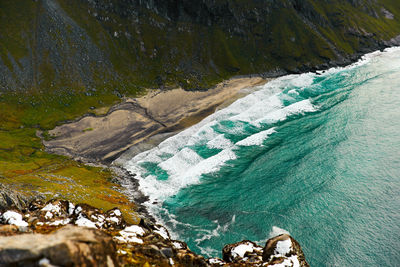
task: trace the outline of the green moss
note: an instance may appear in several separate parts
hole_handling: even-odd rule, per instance
[[[92,131],[93,131],[93,128],[89,127],[91,128],[87,128],[83,130],[83,132]]]

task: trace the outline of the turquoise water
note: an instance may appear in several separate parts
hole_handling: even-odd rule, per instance
[[[311,73],[281,77],[259,88],[254,92],[210,116],[200,123],[168,139],[152,150],[140,154],[125,164],[127,169],[138,174],[141,190],[151,198],[147,206],[171,231],[178,238],[186,241],[191,249],[206,256],[221,256],[222,245],[246,239],[257,241],[263,246],[270,236],[286,230],[299,241],[311,266],[400,266],[400,49],[396,48],[367,55],[361,62],[342,69],[332,69],[318,75]]]

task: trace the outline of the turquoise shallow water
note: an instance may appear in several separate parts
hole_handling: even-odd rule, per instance
[[[221,256],[220,252],[224,244],[249,239],[264,245],[266,239],[284,229],[299,241],[311,266],[400,266],[400,49],[396,48],[385,52],[373,53],[357,64],[341,69],[332,69],[319,75],[310,73],[306,74],[285,76],[271,82],[226,108],[217,112],[198,124],[165,141],[157,147],[141,154],[126,163],[125,167],[139,176],[141,190],[150,197],[148,207],[178,238],[186,241],[191,249],[206,256]]]

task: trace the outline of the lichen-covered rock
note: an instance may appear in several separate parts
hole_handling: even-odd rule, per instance
[[[126,223],[122,215],[122,213],[118,208],[114,208],[106,212],[105,217],[105,222],[104,227],[108,229],[113,229],[118,230],[123,229],[126,225]]]
[[[274,264],[277,266],[284,267],[285,266],[296,266],[307,267],[309,266],[305,259],[304,254],[298,242],[289,235],[287,234],[283,234],[268,240],[263,250],[262,259],[270,264]],[[281,264],[277,265],[276,264]]]
[[[28,234],[20,235],[16,238],[12,236],[0,237],[0,266],[34,266],[40,265],[39,262],[51,264],[59,266],[114,266],[117,264],[116,255],[116,248],[113,242],[111,242],[111,237],[103,232],[69,225],[49,235],[37,234]]]
[[[79,226],[82,226],[92,228],[102,228],[105,222],[105,217],[102,211],[89,205],[85,204],[77,204],[73,212],[74,218],[74,223]]]
[[[235,263],[246,262],[258,263],[262,262],[262,247],[257,245],[253,242],[246,240],[233,244],[226,245],[223,249],[223,260],[227,262],[237,262]]]
[[[36,215],[37,219],[36,224],[41,225],[45,224],[52,225],[64,225],[70,222],[72,220],[68,217],[72,214],[69,213],[69,205],[70,205],[69,201],[61,200],[54,199],[47,202],[43,207],[39,208],[41,206],[37,205]],[[29,205],[32,206],[34,205]]]
[[[28,226],[28,224],[24,219],[23,220],[24,216],[21,212],[14,210],[9,210],[5,212],[0,216],[1,223],[5,224],[20,226]]]
[[[269,239],[264,248],[251,241],[246,240],[233,244],[226,245],[223,249],[223,259],[215,258],[207,259],[190,251],[186,243],[171,239],[167,229],[163,226],[141,219],[138,225],[130,225],[126,223],[119,208],[115,208],[106,212],[86,204],[79,204],[75,205],[69,201],[53,199],[45,203],[41,201],[34,201],[22,211],[15,209],[7,210],[0,214],[0,266],[52,266],[56,265],[65,266],[112,266],[116,265],[153,266],[180,266],[185,267],[196,266],[267,266],[282,267],[289,266],[308,267],[299,244],[293,238],[286,234]]]

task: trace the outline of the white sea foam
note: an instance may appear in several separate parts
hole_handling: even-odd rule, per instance
[[[204,240],[209,240],[214,237],[218,237],[219,236],[227,231],[228,231],[229,227],[233,225],[234,224],[236,220],[236,216],[234,214],[230,222],[225,223],[227,224],[221,225],[219,224],[218,220],[212,222],[217,225],[215,226],[217,227],[212,230],[206,230],[200,231],[200,237],[195,240],[196,244],[200,247],[201,242],[206,241]]]
[[[262,124],[272,124],[281,121],[285,120],[288,116],[298,114],[303,114],[307,112],[315,112],[317,109],[311,102],[308,98],[304,100],[300,101],[292,104],[283,108],[272,111],[274,112],[269,113],[266,117],[259,119],[254,122],[254,125],[259,126]]]
[[[158,166],[167,171],[170,176],[184,175],[190,168],[196,165],[201,162],[203,158],[199,156],[196,152],[189,148],[185,147],[174,155],[174,156],[163,162],[159,164],[160,165]]]
[[[256,91],[236,101],[229,106],[216,112],[197,124],[167,139],[151,150],[139,154],[125,164],[125,168],[136,175],[139,180],[140,190],[151,199],[149,205],[159,209],[161,204],[166,199],[178,193],[180,189],[200,182],[201,176],[217,171],[228,162],[237,158],[235,151],[242,146],[261,145],[274,132],[279,130],[273,124],[286,120],[289,116],[318,111],[318,107],[312,103],[311,99],[304,99],[296,102],[300,92],[312,86],[317,75],[313,72],[299,75],[289,75],[278,78],[262,86]],[[333,68],[323,72],[318,76],[324,76],[363,65],[381,53],[379,52],[366,55],[360,61],[345,68]],[[155,176],[147,175],[144,163],[156,164],[169,175],[167,180],[158,180]],[[193,147],[204,146],[210,149],[223,149],[219,153],[205,159],[197,153]],[[259,131],[251,135],[246,129],[249,124],[260,129]],[[236,144],[226,137],[231,135],[240,137]],[[265,131],[265,125],[269,125],[273,127]],[[387,49],[388,53],[396,49]],[[152,203],[156,203],[155,207]]]
[[[236,143],[236,145],[243,146],[251,146],[255,145],[259,146],[263,144],[264,140],[271,134],[276,132],[275,127],[270,129],[269,129],[250,136]]]
[[[287,92],[290,94],[300,95],[299,94],[299,92],[297,90],[293,89],[292,89]]]
[[[212,148],[223,149],[228,148],[233,146],[232,142],[229,139],[225,138],[224,134],[221,134],[216,137],[212,139],[208,142],[207,143],[207,147]]]
[[[283,80],[284,79],[285,79],[289,80],[291,85],[297,87],[301,88],[306,87],[312,85],[313,81],[315,77],[315,74],[311,73],[303,73],[305,74],[296,75],[292,75],[284,76]]]
[[[266,138],[278,129],[274,128],[264,130],[260,127],[264,124],[273,123],[284,120],[289,116],[318,110],[308,98],[285,107],[282,101],[286,100],[295,101],[292,96],[282,93],[285,88],[303,88],[312,84],[315,74],[308,73],[300,75],[291,75],[279,78],[264,85],[258,90],[236,101],[229,106],[216,112],[197,124],[165,140],[156,147],[148,151],[139,154],[125,164],[125,168],[136,175],[139,181],[140,190],[149,197],[150,201],[160,208],[161,203],[166,199],[178,193],[180,189],[200,182],[201,175],[216,172],[228,162],[237,158],[235,151],[242,146],[262,145]],[[156,164],[169,175],[167,180],[160,180],[155,176],[146,174],[145,163]],[[223,149],[217,154],[204,159],[193,148],[199,146],[205,146],[210,149]],[[245,125],[253,125],[261,130],[253,134],[248,133]],[[227,138],[226,135],[240,137],[236,144]]]
[[[280,228],[276,226],[273,226],[269,234],[269,238],[272,238],[282,234],[286,234],[290,235],[290,233],[284,229]]]
[[[149,176],[144,179],[140,179],[140,188],[142,192],[150,197],[151,202],[159,202],[164,200],[168,197],[176,194],[181,189],[189,185],[198,183],[201,175],[205,173],[211,173],[219,170],[222,165],[229,160],[237,159],[235,153],[230,149],[225,149],[213,156],[206,159],[203,159],[193,152],[185,152],[183,156],[187,156],[191,153],[193,153],[193,158],[188,157],[188,160],[192,163],[191,165],[184,161],[182,156],[175,156],[158,165],[167,171],[169,175],[168,180],[157,180],[157,177],[153,176]],[[137,174],[143,171],[139,168],[137,168]],[[130,171],[134,172],[136,170],[131,166]]]
[[[280,255],[285,255],[289,253],[292,247],[292,243],[290,239],[285,239],[287,240],[279,241],[276,244],[275,253],[282,254]]]
[[[343,75],[354,75],[349,70],[363,65],[375,59],[381,52],[366,54],[360,61],[347,67],[333,68],[317,73],[307,73],[299,75],[290,75],[278,78],[262,86],[257,90],[236,101],[229,106],[216,112],[197,124],[167,139],[153,149],[139,154],[125,163],[125,168],[136,175],[140,189],[150,200],[146,205],[157,218],[161,210],[172,227],[182,223],[165,209],[161,206],[163,201],[176,194],[183,188],[201,182],[202,175],[215,172],[232,160],[237,159],[236,152],[244,146],[261,145],[267,142],[267,138],[274,138],[273,132],[279,132],[280,123],[274,126],[275,123],[284,121],[294,115],[299,115],[317,111],[319,107],[313,103],[313,99],[302,99],[310,88],[316,93],[318,89],[317,77],[324,78],[336,73]],[[148,175],[144,163],[150,163],[155,164],[169,175],[167,180],[158,180],[156,176]],[[204,153],[199,154],[195,151],[199,146],[205,149],[222,149],[219,153],[207,158]],[[271,230],[270,237],[288,232],[275,226]],[[215,233],[211,232],[204,232],[205,238],[213,238]],[[400,50],[400,48],[389,48],[383,53],[389,53]],[[172,236],[176,236],[174,232],[169,229]],[[216,224],[215,229],[222,230]],[[196,241],[201,242],[202,236]]]

